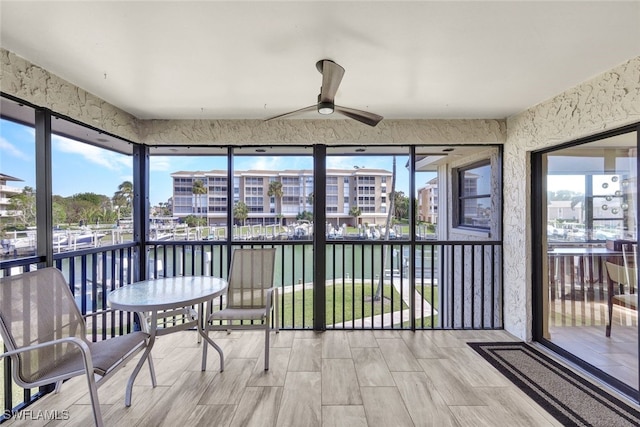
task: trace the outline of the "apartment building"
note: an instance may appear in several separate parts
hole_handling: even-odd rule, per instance
[[[417,203],[418,201],[417,217],[419,221],[435,224],[438,222],[438,178],[434,178],[430,180],[422,187],[417,190]]]
[[[0,173],[0,217],[6,217],[15,215],[9,210],[10,198],[14,195],[19,194],[22,190],[22,188],[12,187],[14,186],[7,185],[7,182],[20,182],[24,180],[15,177]]]
[[[489,169],[485,166],[481,166],[470,171],[464,171],[460,178],[458,196],[462,214],[460,220],[462,224],[469,226],[482,228],[487,227],[491,212],[489,199],[490,195],[487,189],[488,176]],[[433,224],[438,224],[438,215],[439,193],[438,179],[437,177],[430,180],[423,186],[417,190],[417,220]],[[476,170],[481,173],[475,173]]]
[[[247,225],[259,224],[266,225],[279,223],[285,225],[295,222],[303,212],[312,213],[314,204],[313,189],[313,170],[284,170],[280,171],[264,170],[235,170],[234,174],[233,191],[233,206],[242,201],[247,207],[247,219],[243,222]],[[345,169],[326,169],[326,216],[328,222],[337,226],[344,224],[353,226],[359,224],[384,224],[388,211],[388,194],[391,190],[392,176],[391,172],[381,169],[358,168],[353,170]],[[206,216],[208,224],[212,225],[225,223],[227,215],[227,170],[212,170],[210,171],[181,171],[171,174],[173,181],[173,216],[184,217],[191,215]],[[193,183],[200,180],[207,190],[206,194],[194,194]],[[270,195],[269,189],[272,182],[280,182],[281,196]]]

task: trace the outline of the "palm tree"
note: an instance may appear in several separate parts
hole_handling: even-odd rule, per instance
[[[201,203],[201,198],[200,196],[208,193],[208,191],[202,180],[196,179],[192,184],[192,192],[194,196],[195,201],[194,202],[196,209],[196,213],[201,214],[200,209],[202,208]],[[202,221],[198,221],[199,224]]]
[[[235,205],[233,209],[233,213],[234,219],[238,220],[239,221],[240,221],[243,226],[245,221],[248,216],[248,208],[246,204],[244,202],[240,201]]]
[[[267,194],[270,197],[275,197],[276,201],[276,212],[278,219],[280,214],[279,209],[281,206],[281,199],[283,195],[282,183],[279,181],[270,181]]]
[[[385,237],[384,235],[385,242],[389,240],[390,232],[391,220],[394,212],[396,195],[395,189],[396,175],[396,156],[393,156],[392,169],[392,179],[391,190],[388,197],[389,205],[387,212],[387,217],[385,223]],[[382,250],[382,254],[383,258],[382,263],[383,269],[383,273],[380,278],[374,296],[374,300],[379,300],[381,296],[384,277],[384,267],[388,258],[390,258],[388,252],[391,251],[392,246],[384,244]],[[390,268],[390,276],[392,282],[393,280],[393,259],[391,259]]]
[[[130,216],[132,212],[132,205],[134,192],[133,185],[131,181],[124,181],[118,186],[118,190],[114,193],[113,200],[113,206],[120,206],[119,211],[122,215],[126,216]]]
[[[393,192],[392,196],[394,205],[394,217],[397,219],[401,219],[408,218],[409,208],[409,198],[404,195],[403,191]]]
[[[361,214],[362,213],[360,209],[359,208],[354,206],[353,208],[352,206],[348,214],[356,219],[356,226],[358,222],[358,218]]]

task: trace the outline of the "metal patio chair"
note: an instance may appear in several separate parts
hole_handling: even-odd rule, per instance
[[[231,265],[229,273],[225,308],[209,315],[205,325],[205,333],[214,330],[225,330],[229,332],[234,329],[265,329],[265,370],[269,370],[269,347],[271,331],[279,332],[278,323],[277,289],[274,285],[275,248],[271,249],[235,249],[232,254]],[[207,346],[203,346],[203,364],[206,359]]]
[[[55,384],[55,393],[59,391],[63,381],[76,376],[85,375],[88,383],[95,425],[103,425],[97,389],[133,356],[146,347],[148,335],[139,331],[97,342],[87,340],[85,319],[78,308],[66,280],[59,269],[49,267],[0,279],[0,333],[8,351],[0,355],[0,359],[11,357],[13,378],[20,387],[29,388]],[[151,372],[152,384],[156,384],[151,356],[147,360]],[[109,310],[92,314],[103,314]]]
[[[607,282],[608,284],[607,301],[608,305],[608,321],[605,332],[606,337],[610,337],[611,333],[613,313],[613,305],[616,304],[622,307],[634,310],[638,310],[637,275],[637,269],[631,266],[625,259],[623,266],[606,260],[606,267],[608,278]]]

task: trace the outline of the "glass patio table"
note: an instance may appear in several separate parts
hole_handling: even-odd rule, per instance
[[[220,355],[220,372],[224,367],[224,358],[222,349],[204,333],[199,313],[209,313],[213,299],[224,294],[227,288],[227,283],[224,279],[208,276],[179,276],[146,280],[127,285],[110,292],[108,296],[109,306],[114,309],[138,313],[143,331],[149,334],[148,347],[133,371],[129,379],[125,396],[125,405],[130,406],[133,383],[143,364],[146,357],[151,351],[156,337],[170,333],[191,328],[195,326],[199,334],[205,341],[204,345],[210,344]],[[149,357],[149,364],[152,374],[154,369],[151,357]],[[183,319],[181,323],[166,319],[172,319],[176,317]],[[206,360],[202,360],[202,370],[206,370]],[[156,375],[152,375],[154,388]],[[200,310],[195,310],[193,306],[198,306]]]

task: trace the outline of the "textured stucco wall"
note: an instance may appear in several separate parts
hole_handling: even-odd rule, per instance
[[[0,90],[6,93],[38,106],[48,108],[55,112],[79,121],[86,124],[135,142],[138,142],[137,119],[133,116],[74,85],[4,49],[0,49]]]
[[[625,125],[640,122],[640,56],[605,73],[564,92],[507,120],[507,141],[504,146],[504,237],[505,329],[523,339],[531,340],[532,311],[531,302],[532,291],[531,274],[531,191],[530,160],[532,151],[549,147]]]
[[[223,120],[217,121],[195,120],[147,120],[140,123],[141,142],[149,145],[222,144],[240,145],[245,144],[299,144],[320,143],[330,145],[334,144],[363,145],[467,143],[503,143],[506,137],[506,126],[503,120],[384,120],[373,128],[351,120],[332,119],[322,120],[308,120],[288,119],[285,120],[265,122],[261,120]]]

